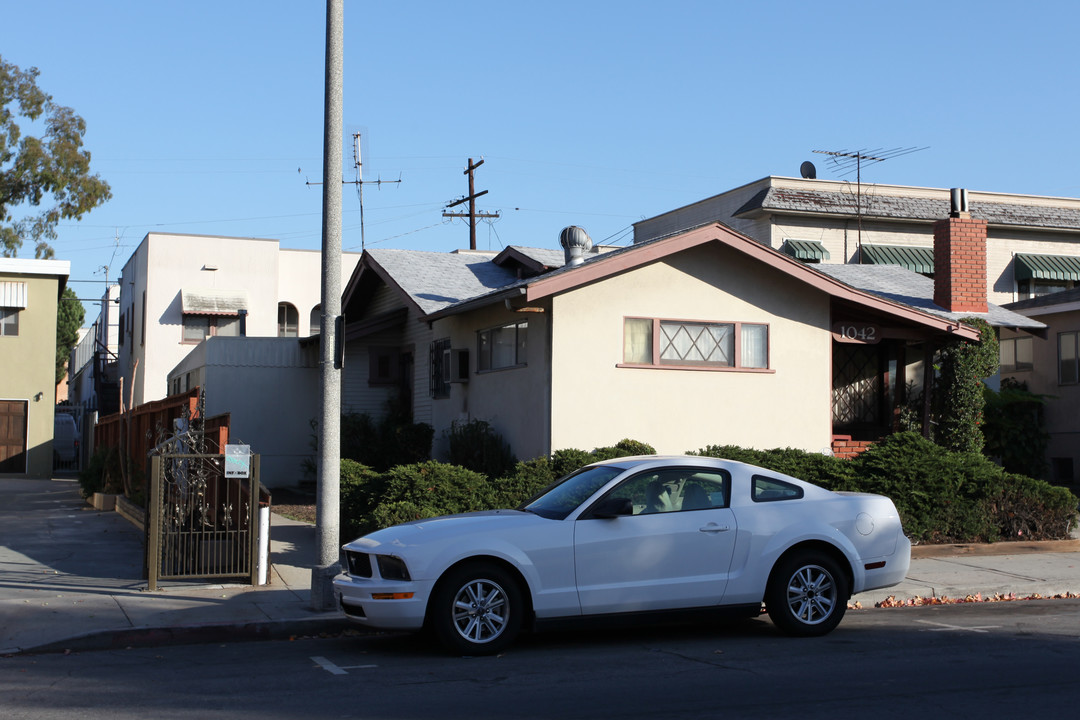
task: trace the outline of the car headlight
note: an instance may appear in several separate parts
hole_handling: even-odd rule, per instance
[[[411,580],[405,562],[400,558],[388,555],[377,555],[376,558],[380,576],[385,580],[392,580],[407,581]]]

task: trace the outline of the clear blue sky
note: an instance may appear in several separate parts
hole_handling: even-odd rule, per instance
[[[364,135],[364,180],[402,178],[401,185],[364,186],[366,246],[448,251],[468,246],[468,226],[441,218],[444,205],[466,194],[466,158],[486,159],[477,173],[478,209],[502,215],[477,229],[481,250],[516,244],[556,248],[560,228],[581,224],[596,242],[627,242],[630,223],[770,175],[798,176],[800,162],[813,160],[822,178],[839,177],[814,149],[930,148],[865,168],[863,181],[1058,196],[1080,196],[1078,4],[1074,2],[690,2],[407,2],[345,2],[344,128]],[[325,10],[322,0],[188,0],[184,2],[8,0],[0,8],[0,55],[23,68],[37,66],[41,87],[84,117],[93,168],[111,184],[114,198],[78,223],[61,226],[55,256],[72,262],[72,285],[82,297],[100,297],[106,265],[113,280],[147,231],[275,238],[285,247],[318,249],[321,239],[321,189],[304,183],[321,181]],[[344,186],[343,248],[361,250],[359,207],[354,186]],[[345,180],[353,180],[351,140],[345,137]],[[19,256],[33,257],[29,242]]]

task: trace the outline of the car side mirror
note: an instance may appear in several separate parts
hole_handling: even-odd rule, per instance
[[[633,514],[633,506],[630,498],[609,497],[598,502],[593,508],[590,514],[593,517],[603,519],[613,519],[622,516],[628,516]]]

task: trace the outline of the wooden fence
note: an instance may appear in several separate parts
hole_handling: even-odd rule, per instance
[[[174,435],[173,421],[185,416],[191,420],[197,419],[199,390],[197,386],[189,391],[160,400],[146,403],[126,412],[113,414],[99,419],[95,428],[94,447],[119,448],[122,457],[130,458],[135,476],[142,478],[145,474],[148,453],[164,438]],[[207,453],[222,454],[229,437],[230,414],[226,413],[206,418],[204,426]]]

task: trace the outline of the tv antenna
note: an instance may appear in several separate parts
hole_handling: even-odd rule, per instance
[[[354,184],[357,188],[360,210],[361,248],[365,249],[365,236],[363,206],[363,194],[362,190],[364,184],[373,184],[381,187],[383,183],[397,184],[402,182],[400,175],[398,180],[382,180],[381,176],[374,180],[362,180],[362,171],[361,146],[360,141],[361,133],[357,132],[352,134],[353,142],[354,164],[356,171],[356,179],[352,181],[341,180],[343,185]],[[307,186],[320,185],[323,183],[306,181]]]
[[[830,156],[829,161],[841,176],[850,175],[853,168],[856,175],[857,185],[857,223],[858,231],[857,246],[860,265],[862,261],[861,243],[862,227],[861,182],[861,169],[864,163],[882,162],[886,160],[927,149],[929,146],[901,148],[846,151],[813,150],[813,152]]]

